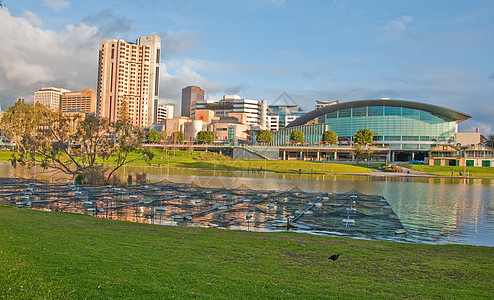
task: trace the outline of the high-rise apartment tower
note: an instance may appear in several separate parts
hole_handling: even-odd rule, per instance
[[[204,90],[196,86],[188,86],[182,89],[182,97],[181,116],[184,116],[189,117],[193,119],[195,116],[196,105],[196,101],[203,100],[204,100]]]
[[[148,127],[156,122],[159,93],[159,78],[161,38],[155,35],[137,37],[136,43],[129,43],[119,39],[102,40],[100,43],[98,73],[97,102],[97,112],[100,117],[109,119],[111,121],[117,121],[121,112],[123,101],[127,103],[128,114],[133,125],[139,127]]]

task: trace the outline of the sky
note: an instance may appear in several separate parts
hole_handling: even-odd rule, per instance
[[[494,1],[490,0],[372,0],[132,0],[2,0],[6,6],[0,9],[0,103],[4,111],[20,97],[32,102],[34,91],[44,86],[53,86],[77,91],[86,88],[96,89],[99,41],[116,37],[133,43],[138,36],[156,34],[162,38],[162,51],[160,89],[160,102],[180,104],[182,87],[195,84],[205,90],[207,99],[220,99],[225,94],[236,94],[248,99],[268,100],[268,104],[291,104],[287,97],[278,98],[285,92],[307,112],[315,109],[315,99],[344,101],[387,98],[417,101],[445,107],[471,115],[471,119],[460,123],[460,131],[472,132],[478,127],[483,135],[494,134]]]

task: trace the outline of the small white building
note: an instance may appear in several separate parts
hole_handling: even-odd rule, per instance
[[[172,119],[174,116],[174,107],[176,107],[172,104],[159,104],[157,107],[157,118],[156,123],[160,123],[163,120],[168,119]]]

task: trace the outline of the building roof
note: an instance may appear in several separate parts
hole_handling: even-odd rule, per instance
[[[384,106],[401,107],[425,111],[446,121],[447,122],[451,122],[455,121],[459,123],[472,117],[471,116],[454,110],[434,105],[418,102],[401,100],[381,99],[377,99],[375,100],[359,100],[339,103],[311,111],[288,124],[286,128],[303,125],[312,120],[328,113],[345,109],[352,108],[370,106]]]

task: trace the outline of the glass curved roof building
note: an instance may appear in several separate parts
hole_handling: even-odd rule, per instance
[[[393,149],[416,150],[427,150],[438,144],[454,141],[459,123],[472,117],[454,110],[429,104],[411,101],[384,99],[377,100],[363,100],[344,102],[314,110],[291,122],[285,129],[274,133],[273,145],[286,145],[289,141],[289,136],[294,129],[304,131],[306,143],[311,144],[320,143],[324,131],[331,130],[337,133],[339,140],[350,139],[361,129],[370,129],[374,134],[374,142]]]

